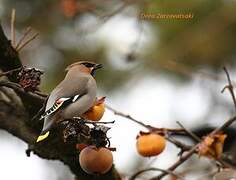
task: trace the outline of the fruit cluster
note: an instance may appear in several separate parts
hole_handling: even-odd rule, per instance
[[[86,124],[88,123],[92,123],[83,119],[77,119],[75,120],[64,121],[62,124],[64,126],[62,127],[63,131],[63,139],[65,143],[71,144],[75,144],[76,151],[79,153],[79,162],[81,167],[86,173],[91,174],[103,174],[107,172],[111,169],[113,162],[112,148],[110,148],[110,142],[106,135],[109,128],[103,125],[92,124],[93,128]]]
[[[19,82],[19,83],[24,89],[24,90],[33,92],[37,90],[38,90],[38,86],[40,85],[41,77],[41,76],[43,73],[43,72],[37,69],[33,68],[26,68],[24,66],[18,74],[17,78]]]

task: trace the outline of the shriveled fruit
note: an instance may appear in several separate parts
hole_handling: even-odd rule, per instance
[[[211,158],[219,159],[222,155],[223,152],[224,142],[227,136],[227,135],[221,132],[219,133],[213,134],[207,135],[209,136],[204,137],[203,141],[200,143],[197,150],[198,150],[198,154],[201,156],[203,156],[203,155],[208,157]]]
[[[145,157],[147,157],[154,156],[159,154],[164,150],[166,145],[166,141],[164,137],[160,135],[153,133],[149,133],[151,134],[145,134],[141,135],[137,138],[136,147],[139,154]]]
[[[100,148],[98,148],[94,146],[89,146],[85,148],[80,152],[79,160],[81,167],[86,173],[91,174],[103,174],[107,172],[111,169],[113,162],[113,157],[111,151],[107,149],[102,147]]]

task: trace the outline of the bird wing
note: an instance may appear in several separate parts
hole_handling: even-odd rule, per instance
[[[79,99],[80,98],[87,92],[87,84],[88,80],[87,77],[82,77],[79,79],[80,78],[67,77],[54,89],[50,95],[46,106],[46,110],[44,114],[42,115],[40,119],[44,119],[44,118],[49,116],[53,114],[63,107],[64,107],[70,103],[72,103]],[[79,81],[79,85],[78,83]]]
[[[47,112],[50,108],[52,108],[56,101],[57,101],[61,98],[71,98],[72,96],[72,100],[77,95],[82,95],[86,93],[87,91],[87,86],[88,78],[86,77],[76,77],[78,78],[72,77],[66,77],[51,93],[47,102],[46,109]]]
[[[50,115],[55,113],[57,111],[62,107],[66,105],[66,104],[70,102],[71,103],[72,103],[79,99],[82,95],[78,94],[76,95],[71,97],[65,98],[66,97],[60,98],[57,100],[55,102],[51,108],[50,108],[46,111],[45,112],[41,117],[40,120],[41,120]]]
[[[61,98],[57,100],[53,105],[53,106],[46,111],[44,113],[41,117],[40,120],[41,120],[50,115],[54,113],[59,109],[60,109],[60,108],[65,102],[66,101],[67,101],[71,98]]]

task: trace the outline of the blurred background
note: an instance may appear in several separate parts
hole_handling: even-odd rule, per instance
[[[0,17],[1,23],[6,33],[10,38],[10,21],[12,8],[16,8],[16,39],[19,40],[29,26],[33,28],[33,32],[38,32],[39,36],[33,41],[20,51],[20,57],[24,65],[38,68],[44,71],[41,87],[41,91],[49,93],[63,78],[65,74],[64,70],[66,66],[78,60],[90,60],[104,64],[104,69],[98,72],[96,76],[99,89],[99,96],[107,96],[106,103],[118,110],[131,115],[142,122],[158,127],[167,127],[172,128],[177,127],[176,120],[180,122],[190,129],[200,128],[206,126],[218,126],[231,117],[234,112],[232,101],[228,93],[221,94],[221,90],[227,82],[222,67],[226,66],[230,72],[232,79],[236,79],[235,61],[236,57],[236,0],[216,0],[212,1],[194,0],[154,0],[46,0],[42,1],[36,0],[0,0]],[[13,180],[17,178],[27,180],[69,180],[73,178],[68,168],[58,161],[47,161],[32,155],[29,159],[25,154],[26,144],[6,133],[1,130],[0,156],[1,160],[0,167],[0,179]],[[115,164],[120,173],[127,178],[139,170],[149,167],[166,168],[177,160],[178,150],[171,144],[167,144],[167,150],[157,157],[146,159],[139,156],[135,150],[136,136],[143,128],[126,119],[116,116],[108,110],[102,120],[107,121],[116,120],[109,133],[112,145],[118,149],[114,154]],[[199,165],[189,167],[188,163],[192,163],[193,159],[181,168],[179,172],[188,171],[188,178],[194,179],[207,178],[210,172],[203,167],[201,161],[206,167],[215,163],[201,157]],[[165,14],[191,14],[193,18],[165,18]],[[148,179],[158,172],[152,172],[152,174],[146,174],[140,179]],[[154,15],[157,17],[146,16],[142,15]]]

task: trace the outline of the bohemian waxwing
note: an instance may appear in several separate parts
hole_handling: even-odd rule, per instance
[[[37,140],[37,142],[41,141],[48,137],[50,129],[54,123],[64,119],[70,119],[74,117],[79,117],[93,106],[96,99],[96,95],[97,87],[95,79],[93,77],[95,70],[96,70],[102,67],[102,65],[91,62],[84,61],[80,61],[70,65],[66,69],[67,73],[64,79],[51,93],[48,99],[46,106],[45,112],[40,119],[44,119],[44,123],[43,128],[40,135]]]

